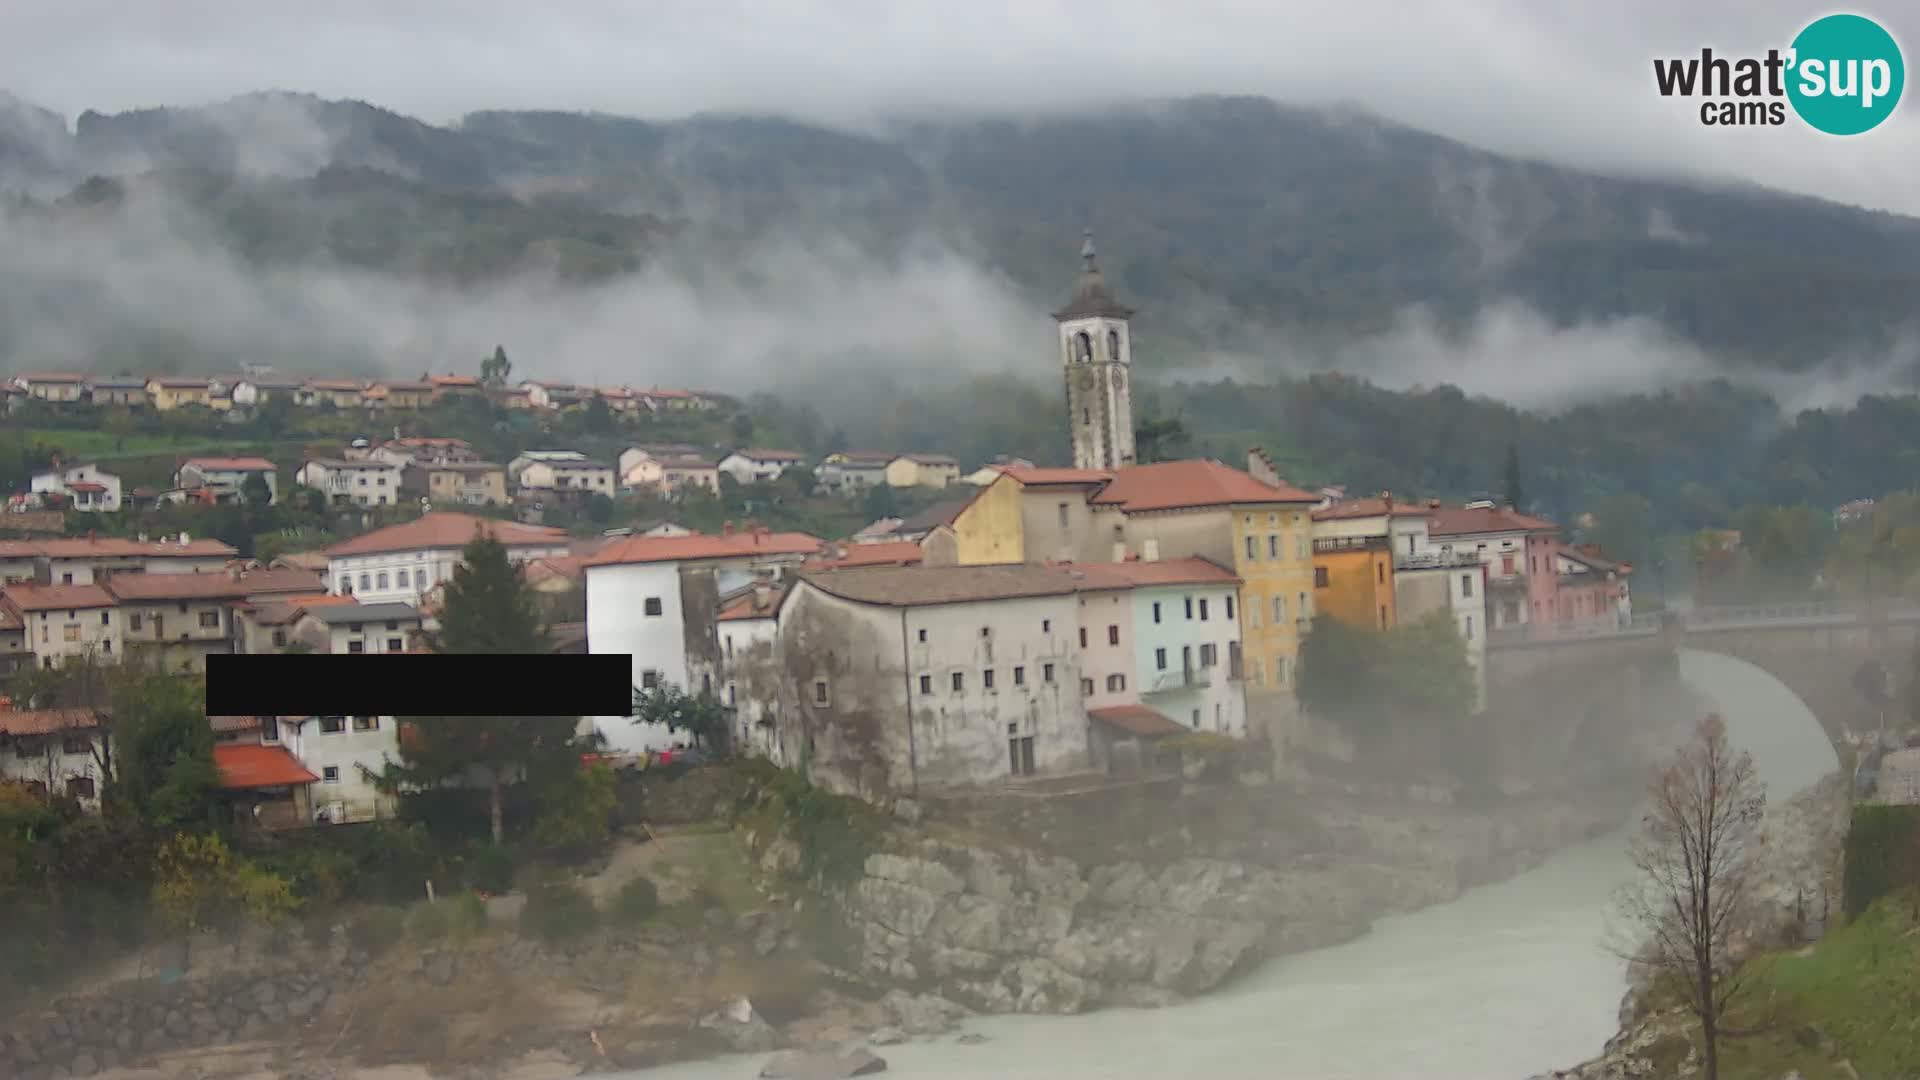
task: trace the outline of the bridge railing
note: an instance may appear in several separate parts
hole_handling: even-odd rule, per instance
[[[1861,613],[1856,609],[1827,602],[1785,602],[1781,603],[1703,607],[1697,607],[1683,614],[1685,623],[1690,626],[1707,626],[1732,623],[1772,623],[1855,618]]]
[[[1519,643],[1651,635],[1660,632],[1661,622],[1659,614],[1637,614],[1628,621],[1614,620],[1589,620],[1569,623],[1537,622],[1502,628],[1488,634],[1488,645],[1506,645]]]

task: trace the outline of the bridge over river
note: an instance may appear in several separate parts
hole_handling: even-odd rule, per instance
[[[1859,746],[1889,726],[1905,726],[1903,702],[1912,688],[1916,644],[1920,644],[1920,605],[1852,607],[1827,603],[1784,603],[1698,608],[1684,612],[1636,616],[1630,623],[1572,627],[1525,627],[1493,633],[1487,647],[1488,712],[1497,746],[1525,746],[1527,752],[1502,763],[1506,773],[1523,773],[1562,766],[1635,713],[1648,686],[1669,682],[1679,649],[1729,656],[1771,676],[1800,699],[1820,722],[1841,761],[1851,763]]]

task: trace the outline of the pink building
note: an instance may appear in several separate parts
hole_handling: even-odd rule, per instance
[[[1555,620],[1559,608],[1556,552],[1561,548],[1556,524],[1487,502],[1476,502],[1463,507],[1434,509],[1429,530],[1430,542],[1446,554],[1474,554],[1486,566],[1489,617],[1493,630]]]

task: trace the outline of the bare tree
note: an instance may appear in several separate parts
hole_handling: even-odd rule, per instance
[[[1698,724],[1690,740],[1656,774],[1650,789],[1651,807],[1629,850],[1642,879],[1622,893],[1621,910],[1649,938],[1637,956],[1659,978],[1669,979],[1683,990],[1703,1029],[1704,1080],[1718,1080],[1718,1041],[1727,1011],[1745,987],[1744,967],[1730,946],[1737,920],[1749,901],[1750,873],[1757,852],[1759,823],[1765,807],[1764,791],[1748,754],[1731,749],[1722,717],[1711,713]]]

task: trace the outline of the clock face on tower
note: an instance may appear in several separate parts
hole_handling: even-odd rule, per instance
[[[1095,383],[1095,374],[1089,370],[1081,373],[1079,380],[1080,385],[1082,389],[1092,389]]]

